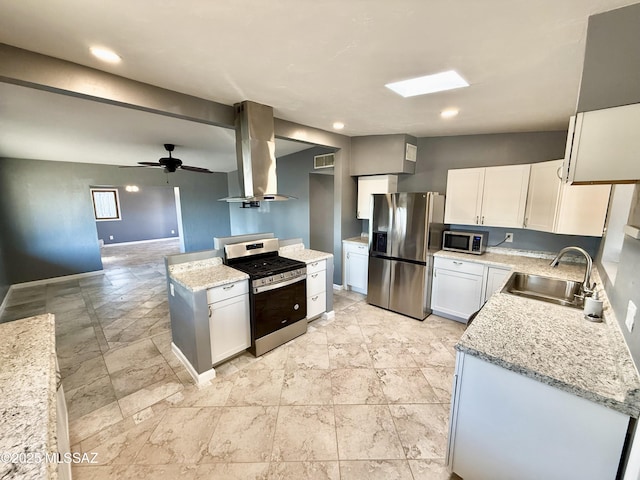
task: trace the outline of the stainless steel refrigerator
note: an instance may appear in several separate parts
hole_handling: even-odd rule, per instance
[[[421,320],[430,315],[431,279],[433,264],[433,253],[441,249],[444,218],[444,196],[436,192],[413,193],[373,194],[372,209],[369,224],[369,261],[367,302],[371,304]]]

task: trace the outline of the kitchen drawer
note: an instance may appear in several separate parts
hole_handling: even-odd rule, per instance
[[[313,318],[325,312],[326,310],[326,293],[324,292],[318,293],[320,294],[309,296],[307,299],[307,319]]]
[[[484,276],[484,271],[485,267],[483,264],[472,262],[457,260],[446,258],[436,257],[434,263],[434,268],[446,269],[456,271],[462,272],[467,274]]]
[[[231,298],[238,295],[247,294],[248,292],[248,280],[242,280],[237,282],[226,284],[211,288],[207,290],[207,303],[210,304]]]
[[[351,242],[345,242],[344,244],[346,252],[350,252],[368,255],[368,246],[367,244]]]
[[[326,270],[321,270],[323,271],[318,271],[311,274],[307,273],[307,286],[306,284],[307,292],[307,296],[313,296],[326,291]]]
[[[317,272],[321,271],[326,270],[326,260],[321,260],[314,262],[308,263],[306,267],[307,271],[307,275]]]

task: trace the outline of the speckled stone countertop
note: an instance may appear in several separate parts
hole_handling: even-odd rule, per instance
[[[591,275],[604,306],[604,323],[595,323],[585,320],[581,310],[560,306],[499,292],[492,296],[460,339],[456,349],[560,389],[637,418],[640,414],[640,380],[595,266]],[[585,265],[561,263],[558,268],[550,268],[548,259],[489,253],[479,256],[449,252],[438,252],[436,256],[470,261],[511,268],[515,271],[582,281]]]
[[[303,244],[297,244],[288,246],[279,248],[279,254],[284,257],[304,262],[308,264],[318,261],[333,258],[332,254],[304,248]]]
[[[38,316],[0,324],[0,426],[0,454],[26,454],[27,460],[31,458],[31,463],[5,463],[0,460],[0,479],[57,479],[57,467],[56,463],[35,462],[36,455],[43,456],[47,453],[57,452],[56,429],[56,365],[54,316],[50,313]]]
[[[222,264],[222,260],[219,256],[214,258],[181,264],[173,265],[169,267],[169,278],[191,291],[204,290],[249,278],[249,276],[245,273]]]
[[[355,243],[368,245],[368,237],[364,236],[360,236],[358,237],[354,237],[348,238],[342,241],[344,242]]]

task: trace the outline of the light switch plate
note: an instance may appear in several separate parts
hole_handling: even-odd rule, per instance
[[[635,316],[637,312],[637,308],[633,301],[629,300],[625,324],[629,332],[631,332],[633,328],[635,320]]]

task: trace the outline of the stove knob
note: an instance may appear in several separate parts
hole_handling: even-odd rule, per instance
[[[271,282],[273,282],[274,278],[273,280],[273,277],[269,277],[268,281]]]
[[[283,273],[281,274],[280,275],[281,278],[285,278],[285,274]]]

